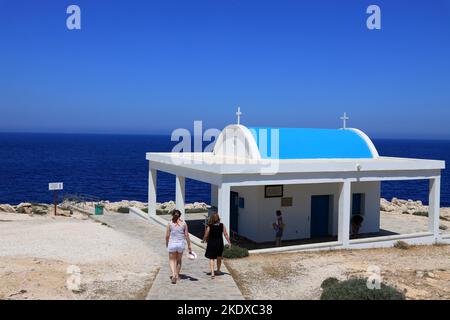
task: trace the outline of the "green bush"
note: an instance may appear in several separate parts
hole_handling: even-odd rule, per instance
[[[119,207],[117,211],[117,212],[122,213],[129,213],[130,209],[129,211],[129,207]]]
[[[240,247],[236,245],[234,245],[230,247],[226,247],[223,253],[223,257],[225,258],[232,259],[247,257],[249,254],[247,249],[245,248]]]
[[[367,289],[367,279],[363,278],[355,278],[331,284],[327,278],[324,282],[328,280],[328,284],[322,283],[323,291],[321,296],[321,300],[405,300],[405,295],[395,288],[381,283],[380,289]]]
[[[333,277],[330,277],[326,279],[322,282],[321,287],[322,289],[326,289],[325,288],[336,284],[340,282],[339,281],[337,278]]]
[[[203,209],[197,208],[199,209],[186,209],[185,212],[186,214],[197,213],[206,213],[209,211]],[[172,213],[165,209],[157,209],[156,212],[157,215],[167,215]],[[148,208],[143,208],[142,211],[145,211],[143,212],[148,213]]]
[[[186,214],[195,213],[206,213],[209,211],[202,208],[194,208],[192,209],[186,209],[185,212]]]
[[[403,241],[400,240],[398,241],[394,244],[394,248],[405,250],[409,249],[409,244]]]

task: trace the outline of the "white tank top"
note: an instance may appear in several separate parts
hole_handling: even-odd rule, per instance
[[[169,224],[170,233],[169,242],[179,243],[180,242],[184,242],[185,240],[185,223],[183,222],[180,224],[179,224],[171,222]]]

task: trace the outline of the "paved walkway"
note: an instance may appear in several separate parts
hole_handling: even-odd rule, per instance
[[[181,273],[181,279],[175,284],[171,284],[169,277],[170,273],[168,263],[168,255],[166,250],[164,237],[165,233],[163,227],[152,221],[147,221],[131,214],[107,214],[102,216],[91,216],[95,219],[106,224],[120,232],[123,232],[131,236],[139,239],[151,245],[153,250],[160,255],[161,264],[161,268],[153,283],[147,298],[149,300],[187,300],[192,299],[207,300],[225,300],[234,299],[239,300],[244,299],[241,293],[225,265],[222,265],[222,269],[223,275],[217,276],[212,280],[209,274],[209,261],[204,256],[204,250],[194,245],[193,248],[199,257],[194,261],[188,260],[185,254],[183,261],[183,267]]]

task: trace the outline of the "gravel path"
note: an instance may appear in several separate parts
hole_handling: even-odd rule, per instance
[[[193,249],[198,255],[198,259],[194,261],[188,260],[185,255],[183,259],[182,277],[175,285],[171,284],[169,278],[168,254],[165,245],[165,228],[151,221],[147,222],[131,215],[118,214],[114,215],[97,216],[95,218],[109,225],[113,228],[124,233],[142,240],[150,245],[152,250],[160,256],[162,260],[161,268],[146,298],[149,300],[188,300],[192,299],[207,300],[227,300],[232,299],[237,300],[244,299],[232,277],[224,264],[222,268],[223,274],[211,280],[209,273],[209,260],[204,257],[204,251],[200,248],[193,245]]]

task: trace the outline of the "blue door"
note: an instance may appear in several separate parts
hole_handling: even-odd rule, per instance
[[[230,227],[231,231],[238,233],[238,221],[239,201],[239,194],[236,192],[231,191],[230,198]]]
[[[330,195],[319,195],[311,197],[311,231],[310,229],[311,234],[310,238],[317,237],[329,236],[328,227],[329,223],[330,203]]]

